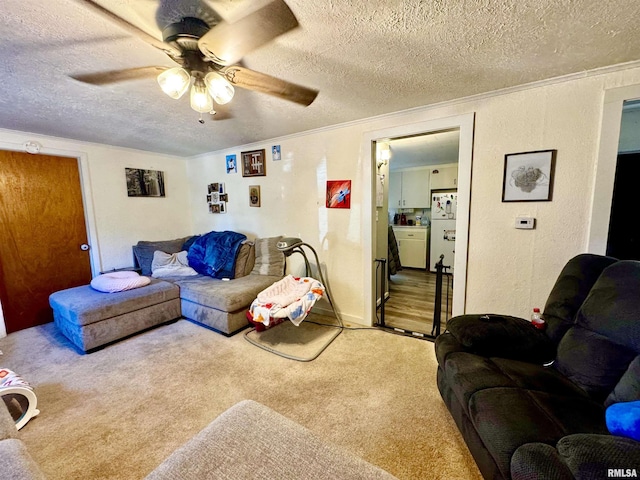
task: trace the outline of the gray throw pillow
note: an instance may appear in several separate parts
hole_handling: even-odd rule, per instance
[[[239,278],[243,277],[247,275],[252,271],[255,261],[255,251],[253,242],[246,242],[241,245],[235,263],[234,278]]]
[[[256,238],[254,242],[255,256],[255,262],[251,274],[254,275],[260,275],[283,276],[285,267],[285,258],[283,253],[277,249],[276,244],[282,239],[282,235],[277,237],[263,238]]]

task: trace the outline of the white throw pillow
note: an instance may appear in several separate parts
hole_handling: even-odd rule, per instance
[[[99,291],[107,293],[113,293],[137,288],[148,285],[151,281],[148,277],[142,276],[135,272],[131,271],[122,271],[118,272],[111,272],[99,275],[92,279],[90,283],[91,287]]]
[[[187,251],[181,251],[177,253],[170,254],[157,250],[154,253],[151,269],[152,269],[152,277],[157,278],[183,276],[194,276],[199,273],[188,265]]]

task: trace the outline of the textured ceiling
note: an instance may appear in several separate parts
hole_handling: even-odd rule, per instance
[[[494,90],[566,74],[640,59],[640,29],[636,28],[640,12],[640,2],[624,0],[287,0],[301,26],[243,57],[246,67],[321,91],[312,106],[305,107],[256,92],[238,89],[232,102],[212,120],[208,115],[203,126],[185,96],[176,102],[162,93],[154,80],[136,80],[108,86],[93,86],[74,81],[69,75],[153,65],[174,66],[164,54],[73,0],[3,0],[0,9],[0,127],[183,156],[188,156]],[[190,14],[213,18],[214,12],[229,21],[260,3],[253,0],[115,0],[98,0],[102,5],[160,39],[159,24]]]

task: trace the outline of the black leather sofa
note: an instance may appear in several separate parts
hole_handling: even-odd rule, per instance
[[[613,477],[640,476],[640,443],[630,438],[610,435],[605,419],[605,408],[614,403],[640,400],[640,262],[621,260],[583,253],[569,261],[556,281],[544,309],[547,330],[538,330],[527,320],[501,315],[465,315],[453,318],[447,323],[447,331],[436,339],[435,345],[438,362],[437,382],[441,395],[464,438],[483,476],[487,479],[600,479]]]

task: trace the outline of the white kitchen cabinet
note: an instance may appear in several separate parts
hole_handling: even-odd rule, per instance
[[[426,168],[421,168],[417,169],[409,169],[390,173],[389,188],[389,209],[408,208],[430,208],[430,193],[429,189],[430,181],[430,169]]]
[[[425,269],[427,266],[427,227],[395,227],[394,225],[393,229],[398,245],[401,265],[404,267],[420,268]]]
[[[430,178],[430,190],[453,189],[458,189],[457,185],[458,169],[457,165],[453,165],[449,166],[440,166],[432,168]]]
[[[389,209],[395,209],[402,208],[402,172],[399,171],[395,172],[390,172],[389,176],[388,203]]]

